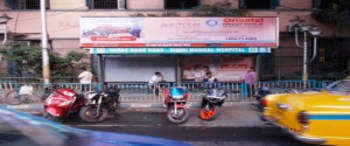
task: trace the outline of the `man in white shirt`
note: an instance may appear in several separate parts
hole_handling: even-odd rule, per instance
[[[81,67],[81,72],[78,77],[79,80],[82,85],[81,91],[83,92],[88,91],[89,91],[89,86],[92,82],[93,78],[93,74],[86,69],[86,67]]]
[[[157,96],[159,94],[159,90],[160,86],[159,83],[163,81],[164,81],[164,77],[163,76],[160,72],[156,72],[151,78],[149,82],[149,84],[151,88]]]

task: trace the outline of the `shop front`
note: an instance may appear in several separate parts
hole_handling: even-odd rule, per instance
[[[155,72],[161,72],[164,76],[165,80],[169,82],[200,82],[206,72],[210,72],[222,82],[239,81],[243,80],[246,73],[249,67],[255,67],[258,73],[260,63],[258,58],[260,54],[271,53],[271,48],[278,46],[278,18],[274,17],[210,17],[206,18],[202,17],[169,18],[167,17],[151,18],[127,17],[129,18],[111,17],[81,17],[81,47],[90,49],[90,53],[96,58],[96,66],[99,80],[105,82],[147,82]]]
[[[207,48],[203,49],[199,48],[156,48],[158,50],[170,50],[177,53],[171,53],[167,51],[164,51],[164,54],[159,53],[155,54],[147,54],[148,51],[155,48],[106,48],[101,49],[97,48],[93,48],[91,52],[92,54],[97,55],[101,58],[101,68],[103,81],[108,82],[147,82],[155,72],[161,72],[164,76],[166,81],[172,82],[187,81],[192,82],[201,80],[197,78],[203,78],[206,72],[210,72],[217,77],[219,81],[239,81],[244,79],[244,76],[249,67],[257,66],[257,62],[256,58],[260,54],[270,53],[270,48],[266,47],[261,47],[257,48]],[[226,49],[225,53],[218,53],[215,51]],[[138,54],[130,53],[131,50],[138,51]],[[201,76],[194,76],[200,72]],[[178,51],[180,50],[185,51],[185,52]]]

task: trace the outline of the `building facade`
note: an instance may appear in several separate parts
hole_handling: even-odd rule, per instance
[[[320,37],[327,41],[334,34],[334,30],[329,26],[319,23],[310,16],[314,10],[321,9],[327,4],[326,0],[223,0],[122,0],[47,0],[47,24],[50,46],[52,50],[64,55],[72,50],[90,54],[88,50],[80,47],[80,17],[115,17],[152,16],[170,16],[185,17],[192,16],[202,7],[208,5],[214,5],[220,2],[230,2],[233,9],[244,11],[244,16],[255,17],[279,17],[279,47],[273,48],[271,54],[252,54],[247,56],[253,57],[253,64],[259,73],[261,78],[274,78],[277,76],[292,76],[294,72],[302,71],[303,61],[303,48],[296,47],[294,36],[287,32],[287,27],[291,20],[297,16],[307,21],[308,24],[315,25],[321,28],[322,32]],[[40,21],[39,0],[0,0],[0,15],[5,14],[13,18],[7,24],[9,36],[9,40],[20,41],[30,44],[40,44],[40,38],[41,32]],[[172,66],[175,73],[169,73],[171,81],[178,81],[183,79],[183,65]],[[169,55],[156,56],[157,60],[165,64],[183,64],[183,60],[170,59],[177,56]],[[135,58],[135,55],[130,55],[125,59],[121,59],[114,55],[113,60],[121,62],[131,62],[129,61],[147,62],[148,55],[138,55],[136,60],[129,58]],[[347,38],[350,36],[350,29],[341,28],[336,30],[338,37]],[[312,38],[308,39],[309,49],[308,55],[311,59]],[[232,57],[245,57],[248,55],[236,54]],[[208,56],[214,58],[220,54]],[[118,66],[122,68],[123,64],[116,64]],[[331,45],[324,49],[331,49]],[[115,71],[108,68],[106,71]],[[101,73],[105,76],[110,76],[105,73]],[[111,81],[121,81],[112,79]],[[127,73],[127,71],[123,71],[122,73]]]

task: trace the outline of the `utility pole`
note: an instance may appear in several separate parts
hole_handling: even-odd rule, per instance
[[[47,24],[46,17],[46,0],[40,0],[40,4],[41,20],[41,38],[42,56],[42,73],[45,85],[50,83],[50,68],[49,63],[48,46],[48,38],[47,29],[46,22]]]

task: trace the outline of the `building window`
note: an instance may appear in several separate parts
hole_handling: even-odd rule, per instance
[[[165,0],[165,8],[168,9],[191,9],[195,7],[198,7],[200,4],[200,0]]]
[[[125,8],[125,0],[87,0],[87,4],[90,9],[121,9]]]
[[[280,0],[239,0],[239,5],[240,9],[275,9],[277,5],[278,7],[280,4]]]
[[[12,9],[40,9],[40,0],[6,0],[6,5]],[[49,0],[46,0],[46,9],[49,9]]]

